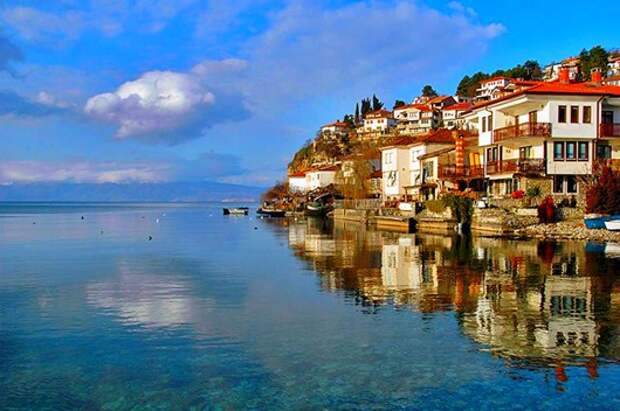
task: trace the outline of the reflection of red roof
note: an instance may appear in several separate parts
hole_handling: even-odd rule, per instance
[[[455,104],[443,108],[443,111],[464,111],[470,109],[472,106],[472,104],[468,102],[462,102],[460,103]]]
[[[383,110],[378,110],[370,112],[365,115],[365,118],[390,118],[394,115],[391,111],[385,110],[381,109]]]

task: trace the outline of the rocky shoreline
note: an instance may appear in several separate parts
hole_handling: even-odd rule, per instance
[[[552,239],[586,240],[604,242],[612,241],[616,242],[620,242],[620,232],[614,232],[602,229],[600,230],[587,229],[581,221],[564,221],[562,222],[547,224],[536,224],[527,226],[514,231],[514,236],[521,238]]]

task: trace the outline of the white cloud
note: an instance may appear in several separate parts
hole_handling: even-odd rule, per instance
[[[44,182],[105,183],[152,182],[166,181],[171,173],[170,166],[166,164],[138,163],[125,164],[113,162],[101,162],[97,163],[85,161],[59,162],[27,161],[2,161],[0,165],[0,184],[10,184]]]
[[[118,138],[123,138],[170,132],[182,127],[189,122],[193,122],[195,117],[200,115],[211,106],[215,104],[216,98],[194,75],[167,71],[152,71],[144,74],[137,80],[127,82],[120,86],[115,92],[100,94],[90,98],[87,102],[85,108],[86,113],[96,118],[118,124],[119,128],[116,134]]]
[[[56,40],[60,37],[70,39],[74,39],[82,32],[85,27],[84,15],[80,12],[70,11],[59,14],[55,14],[30,7],[13,7],[5,10],[1,16],[5,23],[11,27],[25,39],[31,41],[42,41],[50,42]]]

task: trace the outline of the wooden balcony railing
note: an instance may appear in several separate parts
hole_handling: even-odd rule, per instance
[[[618,123],[608,123],[606,124],[600,124],[599,128],[601,137],[620,137],[620,124]]]
[[[540,174],[545,172],[545,159],[520,159],[518,162],[518,172],[525,174]]]
[[[551,137],[551,123],[532,123],[530,122],[526,123],[510,126],[497,129],[493,131],[493,141],[497,143],[498,142],[509,139],[519,137],[527,137],[531,136],[536,137]]]
[[[484,170],[482,166],[459,166],[452,164],[450,165],[440,165],[439,170],[439,178],[442,179],[470,178],[480,178],[484,176]]]
[[[486,170],[486,174],[494,174],[514,172],[518,172],[518,162],[515,158],[515,160],[491,161],[487,163]]]

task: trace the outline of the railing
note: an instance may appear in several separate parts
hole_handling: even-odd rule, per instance
[[[515,160],[491,161],[487,163],[486,170],[487,174],[494,174],[514,172],[518,171],[518,162],[515,158]]]
[[[545,172],[545,159],[520,159],[518,163],[518,172],[525,174],[539,174]]]
[[[440,165],[439,170],[439,178],[442,179],[467,178],[472,178],[483,177],[484,173],[484,170],[482,166],[459,166],[452,164],[454,165]]]
[[[602,123],[604,124],[600,124],[599,128],[601,137],[620,137],[620,124],[618,123],[606,123],[608,124]]]
[[[509,139],[519,137],[533,136],[536,137],[551,137],[551,123],[535,123],[529,122],[527,123],[510,126],[497,129],[493,131],[493,138],[494,142],[498,142]]]

